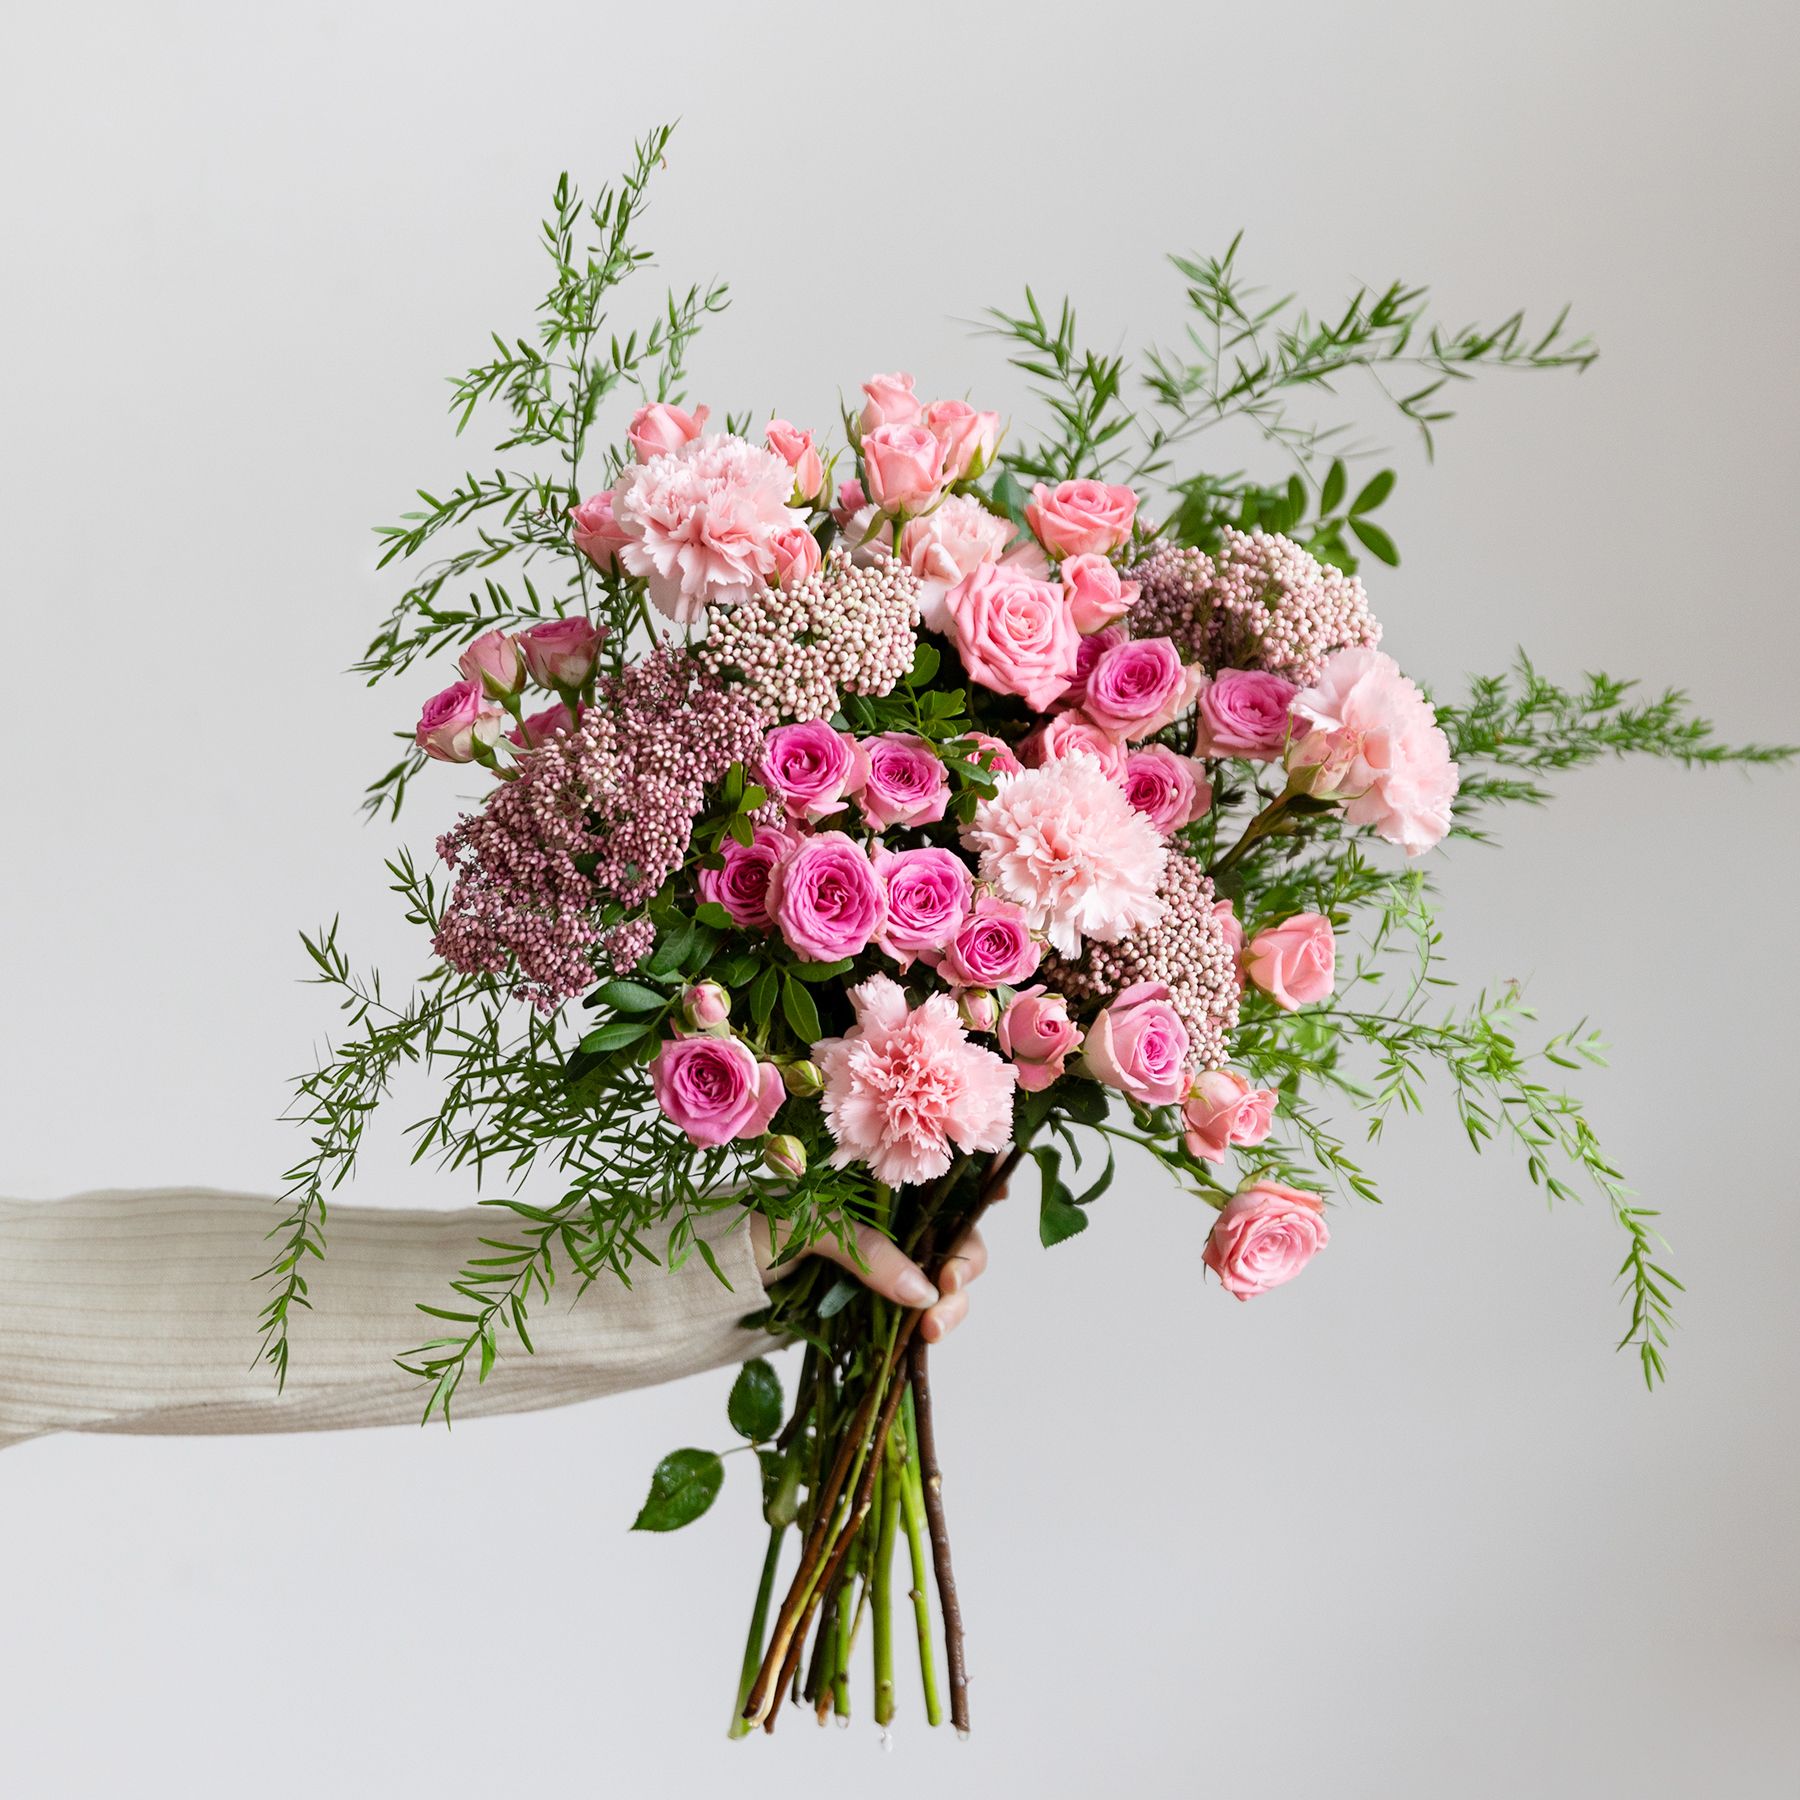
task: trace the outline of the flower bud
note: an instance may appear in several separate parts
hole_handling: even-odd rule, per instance
[[[687,988],[682,999],[683,1013],[689,1024],[698,1030],[709,1030],[723,1025],[730,1016],[731,997],[727,990],[714,981],[704,981]]]
[[[513,637],[499,630],[492,630],[474,639],[459,657],[457,666],[466,680],[478,684],[488,699],[504,700],[517,695],[526,686],[527,674],[523,658]]]
[[[984,989],[966,989],[959,994],[959,1011],[964,1024],[970,1030],[981,1033],[992,1033],[998,1025],[999,1013],[994,994]]]
[[[781,1071],[783,1081],[788,1093],[797,1098],[811,1097],[821,1092],[824,1085],[823,1075],[816,1063],[808,1060],[801,1060],[783,1065]]]
[[[769,1138],[764,1145],[763,1160],[766,1167],[776,1174],[797,1179],[806,1172],[808,1161],[804,1145],[794,1135],[780,1134]]]

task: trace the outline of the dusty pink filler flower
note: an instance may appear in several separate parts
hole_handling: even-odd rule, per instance
[[[812,1050],[826,1081],[822,1099],[826,1122],[838,1146],[830,1160],[835,1167],[865,1161],[878,1180],[893,1186],[933,1180],[950,1169],[953,1145],[965,1153],[1001,1151],[1010,1140],[1015,1072],[994,1052],[969,1042],[951,996],[937,992],[909,1011],[904,990],[888,976],[876,975],[850,991],[858,1022],[844,1037],[822,1040]]]

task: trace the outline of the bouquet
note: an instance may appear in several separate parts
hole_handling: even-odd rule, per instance
[[[1522,319],[1452,331],[1430,323],[1424,291],[1397,283],[1318,317],[1245,287],[1236,260],[1175,258],[1192,321],[1180,349],[1149,352],[1131,391],[1124,361],[1082,348],[1069,306],[990,315],[1044,409],[1034,431],[964,398],[924,399],[908,374],[873,375],[834,432],[686,403],[684,359],[724,287],[672,292],[643,329],[612,322],[616,292],[647,259],[635,236],[668,132],[647,138],[622,182],[587,204],[564,177],[542,230],[554,277],[530,335],[504,337],[452,386],[458,431],[486,408],[504,416],[499,466],[431,491],[383,536],[382,562],[421,565],[357,666],[373,683],[455,652],[458,679],[433,697],[367,804],[393,813],[429,763],[462,765],[487,791],[437,838],[438,870],[400,854],[389,867],[433,959],[411,994],[395,1002],[340,949],[336,925],[305,941],[350,1028],[299,1090],[312,1147],[292,1174],[265,1318],[267,1358],[284,1375],[309,1260],[325,1252],[326,1194],[349,1174],[369,1114],[408,1062],[442,1073],[439,1105],[414,1128],[418,1152],[505,1182],[509,1229],[476,1245],[450,1296],[421,1305],[439,1333],[408,1356],[430,1419],[509,1348],[531,1351],[530,1313],[560,1275],[585,1285],[641,1271],[646,1230],[666,1226],[669,1258],[712,1257],[703,1223],[764,1217],[778,1254],[760,1324],[802,1352],[791,1409],[766,1358],[747,1363],[730,1389],[728,1423],[756,1452],[767,1537],[732,1729],[774,1725],[782,1697],[846,1718],[858,1641],[871,1645],[875,1722],[896,1716],[895,1635],[915,1638],[927,1719],[969,1726],[962,1628],[934,1438],[932,1376],[918,1318],[803,1251],[874,1224],[936,1275],[1024,1158],[1036,1168],[1042,1243],[1078,1237],[1113,1180],[1115,1146],[1136,1144],[1199,1204],[1194,1230],[1222,1293],[1244,1303],[1294,1278],[1329,1244],[1332,1200],[1376,1196],[1344,1123],[1360,1113],[1370,1137],[1417,1106],[1427,1066],[1443,1068],[1473,1147],[1508,1139],[1551,1197],[1596,1189],[1622,1230],[1627,1333],[1649,1383],[1662,1376],[1674,1290],[1652,1221],[1603,1153],[1560,1073],[1601,1053],[1585,1029],[1531,1041],[1532,1012],[1511,985],[1446,1012],[1428,854],[1448,837],[1482,841],[1497,807],[1545,800],[1547,773],[1629,751],[1700,764],[1787,754],[1722,746],[1675,692],[1644,703],[1607,676],[1559,688],[1524,659],[1456,704],[1433,703],[1386,646],[1363,567],[1398,561],[1382,512],[1396,475],[1354,466],[1331,425],[1292,410],[1361,375],[1430,441],[1453,385],[1489,368],[1582,370],[1595,351]],[[705,1513],[724,1481],[717,1452],[684,1447],[657,1467],[637,1526],[668,1531]],[[1246,420],[1287,473],[1274,481],[1194,466],[1205,431]]]

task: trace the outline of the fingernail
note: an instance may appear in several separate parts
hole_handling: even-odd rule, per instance
[[[906,1271],[897,1279],[895,1290],[898,1298],[909,1307],[925,1307],[936,1303],[939,1298],[938,1291],[920,1270],[914,1268]]]

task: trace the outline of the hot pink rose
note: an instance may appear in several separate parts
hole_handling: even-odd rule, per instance
[[[1082,1055],[1092,1077],[1147,1105],[1165,1105],[1180,1100],[1188,1082],[1186,1063],[1191,1043],[1189,1032],[1170,1001],[1169,990],[1163,983],[1137,983],[1123,990],[1090,1026]]]
[[[938,973],[953,986],[986,988],[1015,985],[1035,972],[1043,955],[1020,906],[985,895],[978,899],[944,954]]]
[[[617,567],[617,552],[630,538],[619,525],[614,514],[614,495],[612,489],[606,489],[570,509],[573,544],[600,570],[609,571]]]
[[[860,419],[860,433],[866,435],[885,425],[912,425],[921,421],[922,409],[914,391],[914,381],[911,373],[899,373],[873,375],[862,387],[867,400]]]
[[[1000,422],[998,413],[979,411],[960,399],[934,402],[923,412],[923,422],[943,444],[945,455],[945,480],[957,482],[979,476],[992,461],[999,440]]]
[[[830,962],[860,954],[883,926],[884,896],[867,853],[843,832],[831,831],[802,839],[773,869],[769,885],[769,911],[789,948],[803,961]]]
[[[1089,478],[1062,482],[1053,489],[1037,483],[1025,511],[1029,525],[1048,554],[1060,558],[1090,554],[1104,555],[1128,541],[1139,500],[1129,487],[1111,486]]]
[[[770,448],[783,458],[794,472],[794,497],[796,504],[810,504],[820,495],[825,479],[824,466],[811,432],[797,427],[785,420],[773,419],[765,428],[765,436]]]
[[[1226,669],[1219,672],[1200,692],[1197,703],[1198,749],[1209,757],[1231,756],[1266,762],[1280,759],[1292,728],[1289,710],[1297,689],[1282,677],[1263,671]]]
[[[1079,1047],[1083,1034],[1069,1017],[1065,997],[1038,985],[1019,991],[1000,1019],[998,1038],[1000,1050],[1014,1062],[1019,1086],[1027,1091],[1040,1091],[1064,1075],[1066,1058]]]
[[[1129,770],[1126,747],[1079,710],[1058,712],[1020,743],[1020,754],[1027,767],[1041,767],[1076,754],[1085,754],[1095,759],[1108,779],[1123,783]]]
[[[1089,679],[1096,662],[1109,650],[1128,641],[1128,633],[1122,626],[1114,625],[1081,637],[1077,646],[1076,675],[1057,701],[1058,707],[1079,708],[1085,703]]]
[[[1023,765],[1010,746],[1000,739],[990,734],[978,731],[964,733],[964,741],[977,746],[970,759],[985,766],[988,772],[995,775],[1020,772]]]
[[[923,511],[937,495],[945,480],[943,444],[923,425],[882,424],[863,438],[861,446],[868,489],[875,504],[886,513]]]
[[[1224,1288],[1243,1301],[1291,1280],[1329,1240],[1321,1197],[1265,1179],[1252,1183],[1232,1197],[1215,1222],[1203,1253],[1203,1262],[1217,1274]]]
[[[494,744],[499,737],[502,718],[500,709],[485,702],[480,686],[471,680],[458,683],[432,697],[424,706],[415,733],[415,743],[431,758],[452,762],[469,762]]]
[[[1138,583],[1122,581],[1115,567],[1105,556],[1089,553],[1067,557],[1060,566],[1059,577],[1070,601],[1072,615],[1077,628],[1084,636],[1098,631],[1126,613],[1136,601],[1139,590]]]
[[[1166,837],[1203,816],[1212,803],[1212,789],[1198,762],[1157,744],[1133,751],[1126,759],[1124,787],[1131,804],[1151,819]]]
[[[954,852],[936,846],[898,852],[878,851],[873,862],[885,894],[885,918],[876,942],[905,969],[923,952],[937,952],[953,938],[973,905],[973,883],[968,867]]]
[[[561,735],[579,725],[584,709],[576,702],[572,718],[568,704],[559,700],[533,714],[523,718],[517,727],[507,734],[508,740],[520,749],[537,749],[556,735]]]
[[[695,1144],[708,1147],[763,1135],[786,1096],[778,1069],[772,1063],[760,1063],[748,1045],[735,1038],[703,1035],[664,1041],[650,1067],[653,1086],[660,1109]]]
[[[1252,1088],[1242,1076],[1231,1070],[1209,1070],[1198,1076],[1181,1109],[1185,1142],[1192,1155],[1210,1162],[1221,1162],[1232,1146],[1250,1147],[1265,1141],[1270,1131],[1278,1099],[1276,1091]]]
[[[1318,913],[1301,913],[1259,933],[1249,944],[1246,962],[1247,978],[1285,1011],[1320,1001],[1332,995],[1335,982],[1335,940],[1330,921]]]
[[[532,680],[542,687],[569,691],[582,687],[594,673],[603,634],[585,618],[577,616],[538,623],[519,633],[516,641]]]
[[[514,637],[500,630],[493,630],[476,637],[458,658],[458,667],[465,679],[479,684],[489,699],[504,699],[518,694],[526,685],[527,671]]]
[[[1040,580],[1016,575],[1000,565],[984,564],[951,590],[946,600],[951,632],[969,676],[993,691],[1019,695],[1034,711],[1045,711],[1067,686],[1075,671],[1078,637],[1062,591]]]
[[[1199,667],[1184,667],[1173,641],[1165,637],[1131,640],[1102,652],[1089,673],[1083,710],[1104,729],[1122,737],[1135,739],[1150,736],[1174,721],[1189,706],[1205,678]]]
[[[701,899],[722,906],[739,928],[767,933],[773,926],[767,902],[772,868],[799,842],[797,834],[761,823],[754,828],[750,845],[744,845],[728,835],[720,845],[721,868],[701,868],[696,875]]]
[[[778,728],[768,734],[759,761],[759,777],[792,818],[816,821],[841,809],[866,776],[866,759],[856,739],[818,720]]]
[[[771,541],[776,582],[782,588],[791,590],[805,582],[821,569],[823,557],[816,537],[805,526],[794,525],[776,534]]]
[[[876,828],[919,825],[943,819],[950,795],[949,779],[943,761],[923,738],[903,733],[883,733],[864,742],[863,779],[855,794],[865,818]]]
[[[640,407],[629,423],[627,435],[639,462],[646,462],[656,455],[673,452],[700,436],[709,413],[707,406],[700,406],[691,414],[676,406],[658,402]]]
[[[999,561],[1013,536],[1012,525],[969,496],[951,494],[924,516],[907,521],[900,538],[900,557],[922,580],[920,603],[923,624],[932,631],[947,631],[946,597],[950,589],[984,563]]]

